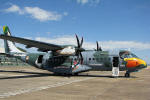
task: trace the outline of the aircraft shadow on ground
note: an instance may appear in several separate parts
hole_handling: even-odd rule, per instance
[[[88,75],[82,74],[80,75],[76,75],[76,77],[98,77],[111,78],[125,78],[127,77],[123,76],[114,77],[110,75],[90,75],[86,74]],[[132,76],[129,77],[132,78],[136,78],[138,77]]]
[[[55,76],[54,74],[48,73],[35,72],[31,72],[17,71],[10,71],[0,70],[0,74],[2,72],[6,73],[4,72],[9,73],[14,73],[27,74],[32,74],[30,75],[24,75],[24,76],[17,74],[19,75],[14,76],[4,77],[0,77],[0,80],[9,79],[13,79],[26,78],[31,78],[38,77],[42,77]]]
[[[51,73],[46,73],[36,72],[32,72],[18,71],[12,71],[0,70],[0,74],[1,72],[6,73],[17,73],[26,74],[30,74],[32,75],[27,75],[21,76],[23,75],[14,76],[4,77],[0,77],[0,80],[11,79],[27,78],[44,77],[54,76],[61,77],[69,77],[67,78],[76,77],[99,77],[110,78],[114,78],[110,75],[91,75],[84,73],[77,75],[59,75]],[[118,76],[118,78],[126,78],[123,76]],[[138,77],[132,76],[129,78],[136,78]]]

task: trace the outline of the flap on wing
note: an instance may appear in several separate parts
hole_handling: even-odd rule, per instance
[[[63,48],[61,46],[48,43],[37,41],[23,38],[11,36],[1,35],[0,36],[1,39],[5,39],[13,42],[20,43],[26,45],[28,46],[26,47],[33,47],[40,48],[38,49],[45,51],[43,50],[50,51],[60,50]]]

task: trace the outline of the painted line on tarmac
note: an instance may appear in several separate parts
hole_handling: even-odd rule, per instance
[[[47,89],[51,88],[58,87],[71,84],[74,83],[84,81],[95,78],[93,77],[89,77],[91,78],[87,78],[76,80],[71,81],[67,82],[60,82],[58,83],[45,86],[41,86],[36,88],[24,89],[19,90],[5,93],[1,93],[0,96],[0,98],[4,98],[17,95],[25,93],[34,92]]]

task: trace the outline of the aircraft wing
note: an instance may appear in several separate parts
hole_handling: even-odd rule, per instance
[[[60,50],[63,48],[61,46],[48,43],[37,41],[23,38],[17,37],[12,36],[0,35],[0,39],[5,39],[13,42],[20,43],[28,46],[25,47],[29,48],[32,47],[36,47],[37,48],[41,51],[51,51]]]

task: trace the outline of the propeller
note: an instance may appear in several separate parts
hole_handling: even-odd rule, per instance
[[[83,57],[81,52],[86,50],[82,48],[83,42],[83,36],[80,43],[79,39],[77,35],[76,36],[77,43],[76,54],[78,57],[78,59],[80,55],[81,59],[81,65],[83,62]]]
[[[98,41],[96,41],[97,47],[96,51],[102,51],[102,49],[99,45]]]

